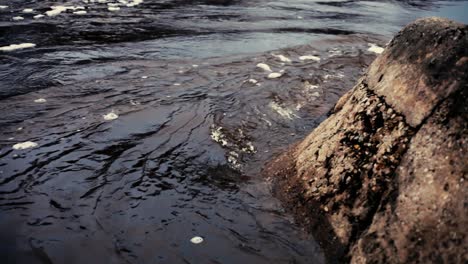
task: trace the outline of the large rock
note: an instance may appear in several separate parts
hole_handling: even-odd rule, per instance
[[[375,60],[366,74],[351,91],[341,98],[335,106],[334,113],[301,142],[266,166],[264,173],[275,181],[275,192],[322,244],[330,262],[350,261],[357,263],[371,262],[376,263],[430,262],[463,263],[468,257],[466,229],[468,215],[465,176],[468,170],[466,163],[467,154],[468,32],[467,26],[439,18],[429,18],[418,20],[404,28],[390,43],[384,53]]]
[[[364,263],[368,262],[379,263],[466,263],[468,255],[467,228],[468,224],[467,195],[465,178],[467,174],[468,132],[468,114],[467,93],[466,89],[457,93],[439,107],[429,118],[412,138],[409,147],[398,167],[389,189],[392,191],[380,205],[369,228],[360,237],[350,253],[353,263]]]
[[[445,19],[431,18],[417,21],[409,25],[391,41],[386,51],[374,61],[369,68],[367,79],[370,89],[380,96],[384,96],[386,102],[404,115],[408,123],[414,127],[419,125],[431,112],[435,105],[439,103],[466,84],[467,63],[466,26]]]

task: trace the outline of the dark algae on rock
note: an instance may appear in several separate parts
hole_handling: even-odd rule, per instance
[[[468,169],[466,162],[468,147],[467,143],[468,27],[445,19],[435,18],[425,18],[411,23],[395,36],[386,49],[370,66],[366,75],[361,78],[356,86],[339,100],[329,117],[303,140],[269,163],[263,172],[275,182],[274,192],[296,216],[297,220],[314,235],[321,244],[330,263],[466,263],[468,251],[467,230],[467,200],[465,179]]]

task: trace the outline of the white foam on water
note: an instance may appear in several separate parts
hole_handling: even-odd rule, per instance
[[[250,141],[246,143],[246,147],[242,148],[241,150],[246,153],[255,153],[256,151],[256,150],[252,142],[250,142]]]
[[[330,57],[338,56],[343,55],[343,53],[340,49],[336,48],[333,48],[327,52],[330,54]]]
[[[215,129],[212,129],[211,132],[211,137],[215,142],[219,143],[223,146],[229,145],[228,144],[228,143],[226,139],[225,140],[225,136],[222,132],[223,127],[219,127]]]
[[[105,115],[103,115],[104,120],[109,121],[117,119],[119,116],[113,112],[111,112]]]
[[[301,56],[298,58],[302,61],[312,60],[318,62],[321,60],[320,57],[312,55],[303,55],[305,56]]]
[[[34,148],[38,146],[38,144],[34,142],[30,141],[25,141],[27,142],[18,143],[14,145],[13,146],[12,148],[16,150],[22,150],[32,148]]]
[[[130,100],[130,104],[134,106],[142,104],[140,102],[132,100]]]
[[[127,7],[131,7],[136,6],[144,2],[142,1],[144,0],[130,0],[126,5]]]
[[[371,47],[368,48],[368,51],[373,52],[377,54],[379,54],[383,53],[384,49],[384,48],[378,46],[378,45],[371,43],[367,44]]]
[[[291,120],[298,117],[291,109],[285,108],[279,105],[278,103],[274,102],[270,102],[269,105],[270,109],[271,108],[277,113],[284,118]]]
[[[260,119],[266,122],[268,126],[272,126],[272,122],[267,119],[263,118]]]
[[[345,77],[345,75],[341,73],[336,73],[335,75],[327,74],[324,75],[324,79],[326,80],[333,79],[331,78],[336,79],[341,79]]]
[[[50,17],[58,15],[63,12],[67,11],[68,10],[74,10],[79,9],[73,6],[51,6],[50,8],[53,10],[46,11],[46,15]],[[83,8],[78,8],[81,9]]]
[[[272,71],[269,65],[268,65],[264,63],[260,63],[255,66],[262,69],[263,69],[263,70],[271,72]]]
[[[40,98],[33,101],[36,103],[44,103],[48,101],[44,98]]]
[[[44,17],[44,15],[43,14],[39,14],[32,17],[35,19],[38,19]]]
[[[46,15],[49,16],[54,16],[58,15],[62,12],[63,12],[70,8],[68,8],[64,6],[52,6],[50,11],[46,11]]]
[[[77,11],[73,12],[73,14],[82,15],[87,14],[87,11],[83,10],[79,10],[81,11]]]
[[[257,84],[258,81],[254,79],[249,79],[248,82],[253,84]]]
[[[109,8],[108,6],[108,10],[111,11],[119,11],[120,9],[121,8],[117,6],[115,7],[110,6]]]
[[[194,68],[196,68],[200,66],[195,64],[191,66]]]
[[[292,62],[291,59],[290,59],[285,56],[280,54],[280,55],[271,54],[276,58],[277,58],[281,61],[284,62],[288,62],[288,63]]]
[[[22,12],[25,13],[30,13],[34,12],[34,9],[28,8],[25,9],[24,8]]]
[[[36,46],[36,44],[30,43],[23,43],[19,44],[12,44],[8,46],[6,46],[0,47],[0,51],[12,51],[21,49],[32,48]]]
[[[192,243],[195,244],[199,244],[203,242],[204,240],[203,238],[199,236],[196,236],[190,239],[191,244]]]
[[[278,78],[282,76],[282,73],[278,73],[274,72],[275,73],[270,73],[268,76],[269,79],[273,79]]]
[[[24,18],[20,16],[16,16],[12,18],[14,21],[19,21],[24,20]]]
[[[311,84],[307,81],[304,82],[304,87],[306,91],[310,91],[318,89],[320,87],[317,85],[313,85]]]
[[[175,83],[172,85],[176,86],[180,86],[182,84],[178,83]]]
[[[149,76],[143,76],[140,78],[145,79],[149,78],[147,77]]]
[[[241,165],[239,161],[239,154],[234,151],[230,151],[227,158],[228,163],[230,164],[232,168],[237,169],[241,169],[242,166]]]
[[[0,9],[6,9],[9,7],[5,5],[0,5]]]

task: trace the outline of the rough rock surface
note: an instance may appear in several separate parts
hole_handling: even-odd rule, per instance
[[[465,179],[468,169],[467,161],[468,106],[467,102],[468,84],[468,27],[445,19],[429,18],[418,20],[404,28],[389,44],[384,53],[375,60],[366,74],[355,87],[338,101],[332,115],[319,126],[305,139],[266,166],[264,173],[275,182],[275,192],[322,244],[330,262],[375,263],[405,263],[409,262],[432,263],[465,263],[468,259],[467,219],[468,213],[467,187]]]

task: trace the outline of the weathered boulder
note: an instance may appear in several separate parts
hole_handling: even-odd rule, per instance
[[[332,115],[301,142],[266,166],[264,173],[275,182],[275,192],[322,244],[330,262],[377,263],[432,262],[461,263],[467,260],[468,248],[466,225],[468,212],[465,177],[467,173],[468,79],[468,27],[445,19],[429,18],[418,20],[404,28],[389,44],[384,53],[375,60],[366,74],[355,87],[338,101]]]
[[[386,102],[404,115],[408,124],[414,127],[420,125],[422,121],[430,115],[435,106],[463,86],[466,82],[467,64],[466,25],[456,24],[445,19],[435,18],[419,20],[409,25],[392,40],[384,53],[375,60],[369,68],[367,78],[367,82],[371,90],[384,97]]]

